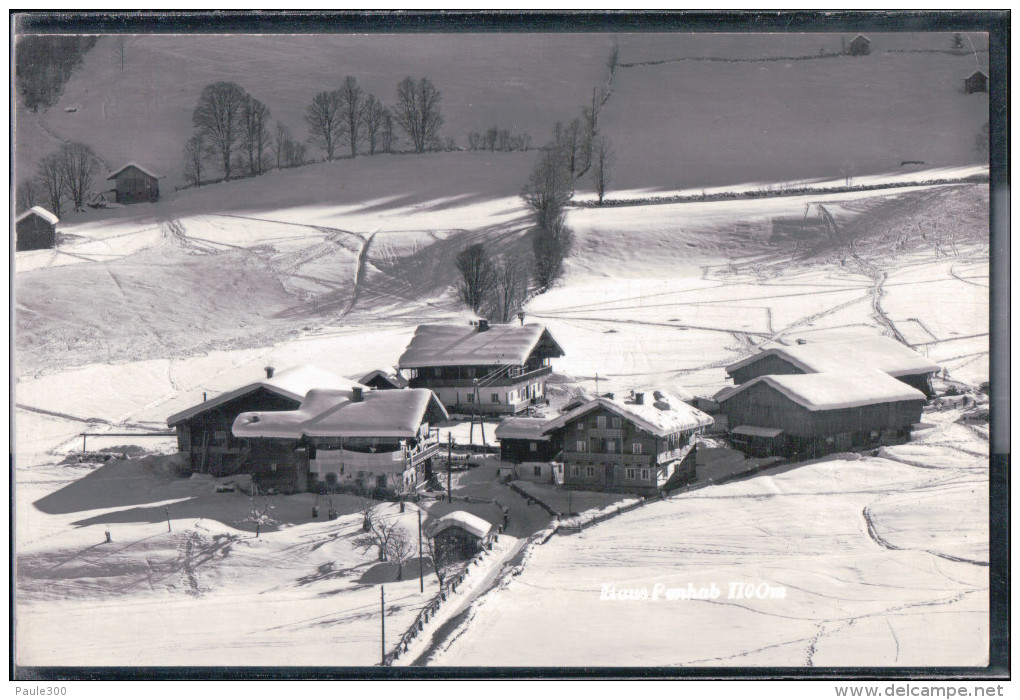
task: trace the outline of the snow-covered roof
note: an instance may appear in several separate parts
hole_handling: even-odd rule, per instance
[[[852,339],[771,347],[726,367],[726,371],[730,373],[770,355],[783,359],[806,373],[831,372],[848,370],[877,369],[895,377],[908,375],[931,373],[939,370],[939,366],[907,346],[892,338],[878,335],[869,335]]]
[[[854,372],[833,372],[787,375],[767,375],[759,377],[738,386],[725,388],[715,395],[717,401],[724,402],[758,383],[763,382],[796,403],[810,411],[833,410],[883,403],[902,401],[925,400],[925,394],[879,370],[861,370]]]
[[[256,390],[263,388],[276,394],[297,401],[302,401],[311,389],[329,389],[349,391],[360,384],[310,365],[300,365],[274,373],[272,378],[263,377],[259,380],[219,395],[171,416],[167,420],[168,425],[173,426],[192,417]]]
[[[685,403],[667,392],[656,391],[646,393],[643,405],[628,401],[598,397],[546,423],[544,433],[559,428],[576,418],[586,414],[600,406],[636,424],[640,428],[659,437],[676,432],[711,425],[715,422],[709,415]]]
[[[34,214],[42,218],[52,225],[59,223],[59,218],[48,210],[40,206],[33,206],[16,218],[16,223],[21,221]]]
[[[407,438],[416,436],[421,423],[431,416],[441,420],[449,417],[442,405],[431,391],[426,389],[363,392],[361,401],[354,401],[352,391],[310,390],[298,410],[286,411],[267,411],[239,413],[231,430],[236,437],[254,437],[298,439],[303,436],[316,437],[384,437]]]
[[[976,76],[981,76],[987,78],[987,76],[984,72],[980,70],[977,70],[973,72],[973,73],[969,75],[967,79],[970,79],[975,77]]]
[[[113,179],[123,171],[131,167],[133,167],[139,170],[145,174],[157,179],[163,179],[165,176],[157,174],[136,162],[129,162],[115,171],[105,179],[109,180]]]
[[[522,439],[540,441],[549,441],[552,437],[544,432],[548,419],[532,417],[508,417],[501,421],[495,431],[496,439]]]
[[[368,386],[370,382],[379,377],[384,379],[398,388],[402,388],[406,387],[408,383],[405,377],[402,376],[396,368],[385,368],[374,370],[363,376],[358,381],[362,384]]]
[[[438,421],[449,418],[446,410],[432,391],[427,389],[405,389],[388,391],[367,391],[360,402],[349,402],[333,407],[310,421],[304,427],[304,435],[320,437],[414,437],[430,412]]]
[[[484,538],[494,530],[495,526],[485,519],[465,511],[454,511],[439,518],[429,529],[432,537],[451,527],[458,527],[480,538]]]
[[[413,338],[397,363],[400,368],[412,368],[463,365],[522,365],[542,340],[551,346],[549,356],[559,358],[564,352],[542,324],[528,324],[522,325],[502,324],[490,325],[486,331],[478,331],[477,327],[454,324],[425,324],[418,327]]]

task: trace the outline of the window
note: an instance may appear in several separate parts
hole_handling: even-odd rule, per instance
[[[649,476],[649,470],[646,468],[642,468],[640,471],[641,479],[644,480],[648,480]]]
[[[589,477],[594,477],[595,475],[595,467],[593,466],[588,466],[586,469],[586,475]]]
[[[541,465],[535,465],[533,468],[533,475],[536,477],[541,477],[542,475],[542,469]]]
[[[635,478],[636,470],[633,468],[627,468],[626,471],[626,478],[631,480]]]
[[[529,444],[529,448],[531,452],[537,452],[538,450],[537,446],[537,442],[530,442]]]
[[[497,393],[492,393],[491,395],[492,403],[499,403],[499,394]]]
[[[472,404],[470,403],[474,403],[474,395],[472,394],[468,394],[467,397],[467,403]]]
[[[586,452],[586,443],[582,440],[578,440],[576,443],[576,452]]]
[[[578,431],[582,431],[586,428],[584,422],[579,422],[575,425]]]
[[[615,440],[605,440],[605,449],[606,453],[617,453],[617,444]]]
[[[612,420],[612,426],[615,430],[616,429],[622,428],[622,419],[619,417],[613,417]]]
[[[572,465],[571,470],[571,476],[575,477],[579,476],[579,466],[576,465]]]
[[[599,415],[596,420],[598,429],[604,429],[606,426],[606,417]]]
[[[438,377],[437,378],[442,376],[442,369],[438,367],[432,369],[432,373],[434,377]]]
[[[632,454],[637,455],[641,455],[643,452],[643,445],[639,442],[634,442],[632,445]]]

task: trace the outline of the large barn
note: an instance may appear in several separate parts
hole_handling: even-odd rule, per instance
[[[162,176],[135,162],[130,162],[120,168],[107,177],[107,180],[115,180],[116,202],[122,204],[131,204],[145,202],[153,202],[159,199],[159,186],[158,181]]]
[[[695,457],[697,435],[713,423],[713,418],[671,395],[661,391],[634,393],[632,397],[624,399],[597,397],[549,421],[542,429],[546,434],[556,432],[563,447],[564,485],[599,491],[617,491],[650,495],[691,482],[696,478]]]
[[[933,394],[931,378],[940,367],[915,351],[892,338],[876,335],[832,342],[811,342],[804,344],[766,348],[754,355],[727,366],[726,371],[736,384],[742,384],[762,376],[877,369],[917,389],[930,398]]]
[[[349,390],[360,385],[331,373],[309,365],[302,365],[277,372],[271,367],[266,367],[266,377],[218,395],[170,416],[167,420],[169,427],[176,430],[179,452],[185,457],[190,471],[220,476],[232,474],[242,470],[245,455],[241,444],[231,433],[232,424],[240,413],[252,411],[285,411],[299,408],[307,393],[312,389]]]
[[[438,431],[430,426],[449,417],[431,390],[421,389],[377,391],[356,386],[349,390],[310,390],[297,410],[247,412],[238,414],[231,429],[260,484],[272,482],[288,490],[317,490],[332,491],[341,488],[360,492],[382,490],[390,494],[412,493],[430,478],[432,460],[440,451]]]
[[[544,402],[546,381],[552,371],[550,359],[563,356],[564,352],[542,324],[509,325],[491,325],[482,319],[472,326],[449,324],[420,325],[398,363],[399,369],[407,371],[411,388],[428,388],[435,392],[448,411],[456,413],[515,414],[524,411],[529,405]]]
[[[16,233],[16,251],[20,251],[53,248],[56,243],[56,224],[60,222],[58,217],[41,206],[34,206],[18,216],[15,221]]]
[[[830,372],[760,376],[737,386],[724,389],[714,396],[728,420],[730,441],[747,454],[758,456],[779,455],[804,458],[820,456],[829,453],[909,441],[911,429],[920,419],[925,400],[922,392],[878,370],[859,370],[854,372]]]

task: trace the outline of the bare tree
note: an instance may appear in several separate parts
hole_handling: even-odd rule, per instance
[[[387,109],[383,116],[381,131],[381,150],[385,153],[391,153],[394,146],[398,138],[395,133],[394,126],[394,119],[391,111]]]
[[[18,182],[16,193],[16,207],[19,214],[45,202],[45,194],[43,189],[39,184],[37,180],[29,178],[24,178]]]
[[[248,157],[249,174],[254,176],[264,173],[263,158],[270,141],[269,127],[270,119],[270,110],[265,104],[250,95],[246,95],[242,112],[242,142]]]
[[[62,213],[62,204],[64,196],[64,171],[61,166],[59,153],[51,153],[41,159],[37,170],[36,181],[43,194],[43,198],[49,210],[59,218]]]
[[[374,155],[378,146],[380,145],[381,136],[386,110],[380,101],[374,95],[369,94],[365,101],[364,112],[365,134],[368,142],[369,154]]]
[[[249,511],[246,517],[242,522],[255,525],[255,535],[258,539],[262,527],[272,524],[276,522],[269,514],[275,507],[268,498],[252,495],[249,499]]]
[[[234,82],[218,82],[205,86],[192,117],[193,125],[206,133],[207,140],[216,153],[220,156],[225,179],[230,180],[232,172],[234,150],[242,133],[242,114],[245,104],[246,92]]]
[[[58,160],[62,173],[62,183],[73,206],[76,211],[84,209],[85,201],[90,192],[96,177],[100,173],[101,162],[90,146],[77,142],[69,142],[62,145],[58,152]]]
[[[610,171],[615,158],[609,139],[603,135],[598,135],[592,148],[592,161],[590,170],[592,181],[598,196],[598,204],[602,206],[607,186],[610,179]]]
[[[563,138],[563,152],[566,159],[571,176],[576,176],[580,165],[579,160],[582,149],[582,141],[583,131],[580,119],[575,118],[564,131]]]
[[[405,528],[399,525],[395,525],[391,533],[387,546],[387,556],[390,561],[396,563],[397,567],[396,581],[402,580],[403,568],[405,564],[411,557],[416,548],[416,543],[410,532]]]
[[[288,127],[280,121],[278,119],[275,123],[273,133],[273,148],[277,169],[282,168],[285,161],[286,143],[291,140],[291,133]]]
[[[372,526],[379,503],[363,496],[359,501],[359,510],[362,514],[363,518],[362,525],[362,530],[366,532],[371,531]]]
[[[856,169],[853,161],[847,161],[840,167],[840,173],[844,180],[847,187],[851,187],[853,179],[856,174]]]
[[[357,537],[352,541],[354,545],[361,548],[366,552],[373,547],[378,547],[379,561],[386,561],[390,552],[391,542],[398,527],[397,521],[373,516],[371,520],[371,526],[367,533]]]
[[[306,160],[306,147],[302,142],[291,139],[285,143],[285,160],[287,167],[297,167],[305,164]]]
[[[600,111],[608,98],[608,91],[603,87],[601,88],[593,88],[591,102],[582,109],[582,119],[581,158],[580,165],[576,171],[582,174],[586,172],[591,162],[591,155],[598,132]]]
[[[416,153],[422,153],[436,141],[440,127],[443,123],[443,117],[440,111],[441,93],[428,78],[422,77],[417,82],[409,76],[398,84],[394,120],[409,134]]]
[[[324,91],[315,95],[311,103],[306,107],[305,120],[308,126],[311,141],[325,150],[327,160],[333,160],[335,147],[340,138],[342,127],[339,96],[337,91]]]
[[[456,260],[456,266],[461,277],[458,283],[458,293],[462,301],[476,313],[480,311],[496,287],[496,272],[482,243],[478,243],[467,247],[458,254]]]
[[[472,151],[476,151],[480,149],[482,141],[482,137],[480,133],[476,131],[471,131],[468,135],[468,149]]]
[[[498,138],[499,128],[494,126],[486,131],[483,140],[483,148],[491,151],[495,151]]]
[[[193,135],[185,145],[184,150],[184,174],[187,181],[196,187],[200,186],[202,181],[202,175],[206,159],[209,154],[209,150],[205,140],[205,133],[200,131]]]
[[[432,565],[437,577],[440,590],[444,588],[449,567],[455,563],[456,559],[450,549],[438,546],[434,538],[426,538],[424,541],[424,553],[426,557]]]
[[[524,267],[516,257],[505,256],[495,263],[495,284],[493,294],[493,307],[499,322],[508,323],[516,313],[526,293],[526,273]]]
[[[349,144],[352,158],[356,156],[358,148],[363,136],[363,128],[365,117],[365,104],[364,93],[353,76],[347,76],[337,92],[340,106],[340,111],[344,124],[343,132]]]
[[[125,69],[125,57],[126,41],[127,37],[124,35],[117,35],[114,40],[114,47],[116,55],[119,57],[122,71]]]
[[[572,232],[564,223],[566,206],[573,194],[573,178],[562,155],[553,145],[543,150],[526,186],[520,195],[534,215],[535,225],[532,236],[533,262],[532,272],[539,287],[546,288],[561,275],[564,261],[571,249],[573,240]]]

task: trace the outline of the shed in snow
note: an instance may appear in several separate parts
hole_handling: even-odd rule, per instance
[[[979,70],[964,79],[964,90],[966,94],[970,94],[978,92],[988,92],[987,84],[988,79],[986,74]]]
[[[858,34],[849,44],[847,48],[847,54],[853,56],[870,55],[871,47],[871,40],[864,35]]]
[[[931,379],[933,374],[939,370],[939,366],[907,346],[892,338],[878,335],[873,335],[838,341],[819,342],[764,348],[756,354],[727,366],[726,371],[736,384],[742,384],[761,376],[826,372],[851,372],[874,369],[882,371],[923,392],[928,397],[932,397]]]
[[[449,417],[431,390],[418,389],[395,391],[367,391],[357,386],[349,390],[310,390],[297,410],[252,411],[239,414],[232,425],[233,436],[241,441],[255,468],[265,471],[266,464],[276,464],[276,471],[294,472],[296,483],[307,483],[311,489],[332,491],[342,487],[361,492],[382,489],[395,493],[412,492],[431,476],[432,459],[440,452],[438,433],[429,426]]]
[[[761,376],[737,386],[724,389],[714,396],[728,420],[730,440],[745,453],[760,456],[814,457],[834,452],[908,441],[912,426],[919,422],[926,397],[922,392],[878,370],[859,370],[851,373],[833,372]]]
[[[550,359],[564,355],[563,350],[542,324],[513,325],[509,324],[490,325],[485,319],[472,326],[449,324],[428,324],[419,326],[397,365],[409,373],[409,386],[416,388],[427,388],[434,391],[449,411],[459,413],[514,414],[524,411],[530,404],[544,402],[546,379],[552,371]]]
[[[248,456],[243,450],[243,445],[231,434],[232,425],[239,414],[249,411],[285,411],[299,408],[307,393],[316,388],[350,391],[358,384],[334,374],[309,365],[301,365],[277,372],[271,367],[266,367],[266,377],[218,395],[170,416],[167,420],[168,426],[177,430],[178,450],[184,456],[191,471],[222,476],[241,471]]]
[[[15,219],[16,231],[16,251],[32,250],[52,248],[56,245],[56,232],[55,227],[59,220],[57,216],[40,206],[34,206],[20,215]]]
[[[130,162],[120,168],[107,177],[107,180],[115,180],[116,202],[122,204],[130,204],[144,202],[155,202],[159,197],[159,189],[158,180],[164,177],[134,162]]]
[[[495,525],[480,517],[464,511],[453,511],[428,524],[426,530],[429,537],[434,539],[437,550],[449,552],[455,560],[469,559],[491,542],[497,530]]]

